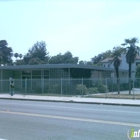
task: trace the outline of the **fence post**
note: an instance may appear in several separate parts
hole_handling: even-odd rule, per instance
[[[62,77],[61,79],[61,97],[63,93],[62,90]]]
[[[106,99],[107,97],[107,78],[105,78],[106,90]]]
[[[44,92],[44,78],[41,78],[41,83],[42,95]]]
[[[82,98],[83,96],[83,77],[82,79]]]
[[[25,78],[25,95],[27,92],[27,78]]]
[[[112,77],[112,85],[111,83],[112,87],[112,95],[114,93],[113,90],[113,84],[114,82]]]
[[[133,101],[135,99],[134,92],[134,79],[133,82]]]
[[[1,80],[1,93],[2,91],[3,82],[1,78]]]

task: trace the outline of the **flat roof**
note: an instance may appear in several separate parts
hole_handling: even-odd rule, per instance
[[[3,70],[17,70],[32,69],[50,69],[54,68],[52,69],[59,68],[75,68],[88,69],[95,70],[110,71],[114,71],[114,68],[108,68],[96,66],[88,65],[71,64],[70,64],[40,64],[36,65],[22,65],[6,66],[0,66],[0,69]],[[121,71],[126,72],[129,70],[121,69],[119,70]]]

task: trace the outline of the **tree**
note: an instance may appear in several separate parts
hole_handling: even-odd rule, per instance
[[[19,54],[19,55],[20,60],[23,56],[22,54]]]
[[[18,53],[14,53],[14,57],[17,59],[18,56],[19,58],[19,54]]]
[[[62,64],[62,63],[66,64],[70,63],[68,64],[77,64],[78,62],[78,57],[73,57],[72,53],[68,51],[67,52],[63,54],[59,53],[58,55],[54,56],[51,57],[49,61],[50,64]]]
[[[97,65],[101,65],[101,61],[107,58],[113,58],[117,56],[121,56],[119,55],[122,54],[124,52],[124,48],[120,46],[116,46],[112,49],[114,50],[108,50],[104,52],[99,54],[96,56],[95,56],[92,58],[91,59],[92,64]]]
[[[3,64],[11,64],[12,63],[12,59],[13,53],[12,54],[13,51],[11,47],[8,47],[8,44],[6,40],[0,40],[0,63]]]
[[[31,49],[29,49],[27,54],[25,55],[23,59],[24,59],[25,63],[25,64],[29,64],[30,62],[30,65],[32,61],[34,64],[39,63],[48,63],[49,59],[49,53],[47,52],[46,45],[45,41],[40,41],[42,42],[36,42]]]
[[[134,63],[136,56],[138,53],[140,49],[137,45],[136,47],[136,43],[138,43],[138,39],[134,37],[135,38],[129,39],[125,39],[125,43],[121,44],[125,46],[125,45],[129,45],[126,47],[126,62],[128,63],[129,67],[129,94],[131,94],[131,76],[132,70],[131,72],[132,63]]]
[[[18,65],[25,65],[25,63],[23,59],[19,59],[21,60],[17,60],[15,64]]]
[[[117,80],[118,94],[120,94],[120,89],[119,76],[119,72],[120,60],[118,56],[116,56],[113,61],[113,64],[115,69]]]
[[[63,59],[64,63],[68,63],[77,64],[78,62],[78,57],[73,57],[72,53],[68,51],[64,53],[66,54],[63,55]]]
[[[83,60],[79,61],[79,65],[93,65],[92,61],[81,61]]]
[[[112,51],[111,56],[113,57],[120,56],[124,51],[125,53],[125,49],[123,47],[119,46],[115,46]]]
[[[30,54],[28,53],[24,55],[23,60],[25,64],[29,64],[28,63],[31,58]]]
[[[92,63],[98,65],[100,65],[100,63],[102,60],[107,58],[110,57],[112,52],[110,51],[112,50],[108,50],[108,51],[101,53],[96,56],[92,58],[91,59]]]
[[[28,63],[30,65],[43,64],[46,62],[42,61],[38,58],[31,58]]]
[[[119,67],[121,62],[119,58],[120,57],[123,52],[124,54],[125,49],[123,47],[117,46],[113,48],[111,56],[111,57],[115,58],[113,60],[113,64],[115,69],[117,81],[118,94],[120,94],[120,86],[119,73]]]
[[[79,65],[86,65],[86,61],[81,60],[80,62],[79,60]]]

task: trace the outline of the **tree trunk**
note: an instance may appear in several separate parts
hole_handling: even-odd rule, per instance
[[[131,94],[131,63],[129,63],[129,94]]]
[[[120,82],[119,78],[117,78],[117,82],[118,94],[120,94]]]
[[[120,94],[120,87],[119,74],[119,70],[117,66],[116,71],[117,83],[118,94]]]

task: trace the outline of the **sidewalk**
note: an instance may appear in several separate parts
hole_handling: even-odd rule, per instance
[[[117,105],[134,106],[140,106],[140,100],[124,99],[116,99],[100,98],[93,98],[77,97],[64,97],[48,96],[43,96],[27,95],[22,95],[16,94],[13,96],[12,96],[8,94],[0,94],[0,99],[4,99],[17,100],[25,100],[36,101],[40,101],[57,102],[62,102],[75,103],[79,103],[96,104],[100,104],[113,105]]]

